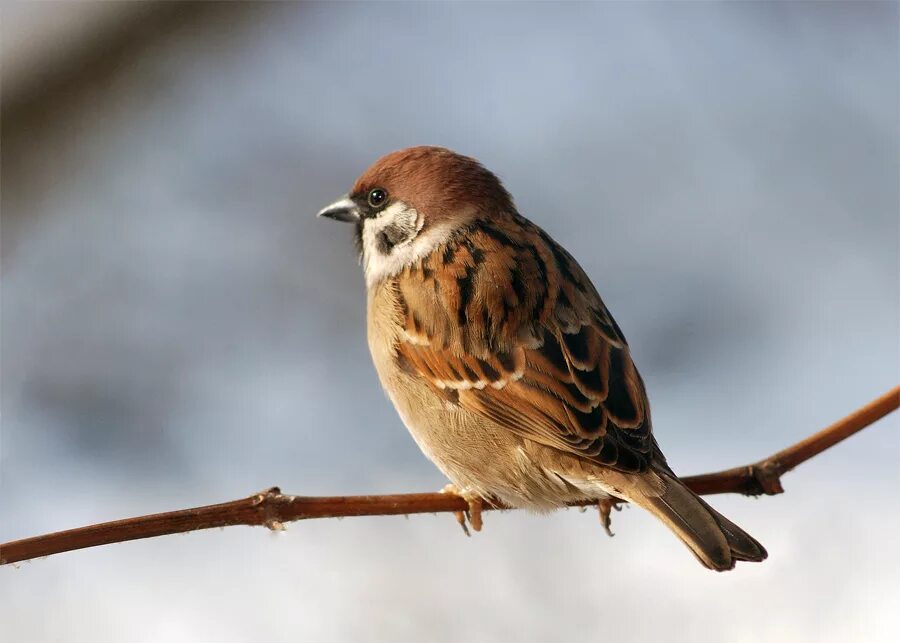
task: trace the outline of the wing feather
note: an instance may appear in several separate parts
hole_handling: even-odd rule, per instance
[[[403,330],[394,349],[404,371],[424,380],[448,401],[488,418],[523,437],[627,473],[646,470],[656,450],[643,383],[632,361],[626,340],[579,264],[544,232],[520,216],[503,225],[482,220],[395,278],[401,304],[399,314]]]

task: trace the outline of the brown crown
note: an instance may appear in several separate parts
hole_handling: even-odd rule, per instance
[[[456,153],[445,148],[433,146],[419,146],[393,152],[379,159],[362,174],[353,187],[351,195],[355,197],[364,195],[375,187],[386,189],[392,200],[400,200],[421,212],[433,223],[437,220],[448,218],[467,212],[480,217],[513,212],[514,208],[511,197],[498,178],[474,159]]]

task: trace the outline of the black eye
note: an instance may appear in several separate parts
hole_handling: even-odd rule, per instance
[[[380,208],[386,201],[388,196],[386,190],[379,188],[375,188],[368,193],[367,200],[369,205],[373,208]]]

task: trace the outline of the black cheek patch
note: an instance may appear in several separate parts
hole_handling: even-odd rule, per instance
[[[383,254],[390,254],[394,246],[410,238],[410,230],[406,227],[398,225],[388,225],[376,234],[376,241],[378,250]]]
[[[391,239],[386,230],[381,230],[376,236],[376,242],[378,251],[382,254],[386,255],[390,253],[395,244]]]

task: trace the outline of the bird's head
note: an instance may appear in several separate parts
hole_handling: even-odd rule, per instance
[[[393,152],[379,159],[360,176],[349,193],[320,211],[318,216],[355,224],[357,243],[368,286],[372,286],[426,256],[444,243],[455,234],[477,219],[511,216],[514,211],[512,199],[497,177],[475,160],[440,147],[420,146]]]

